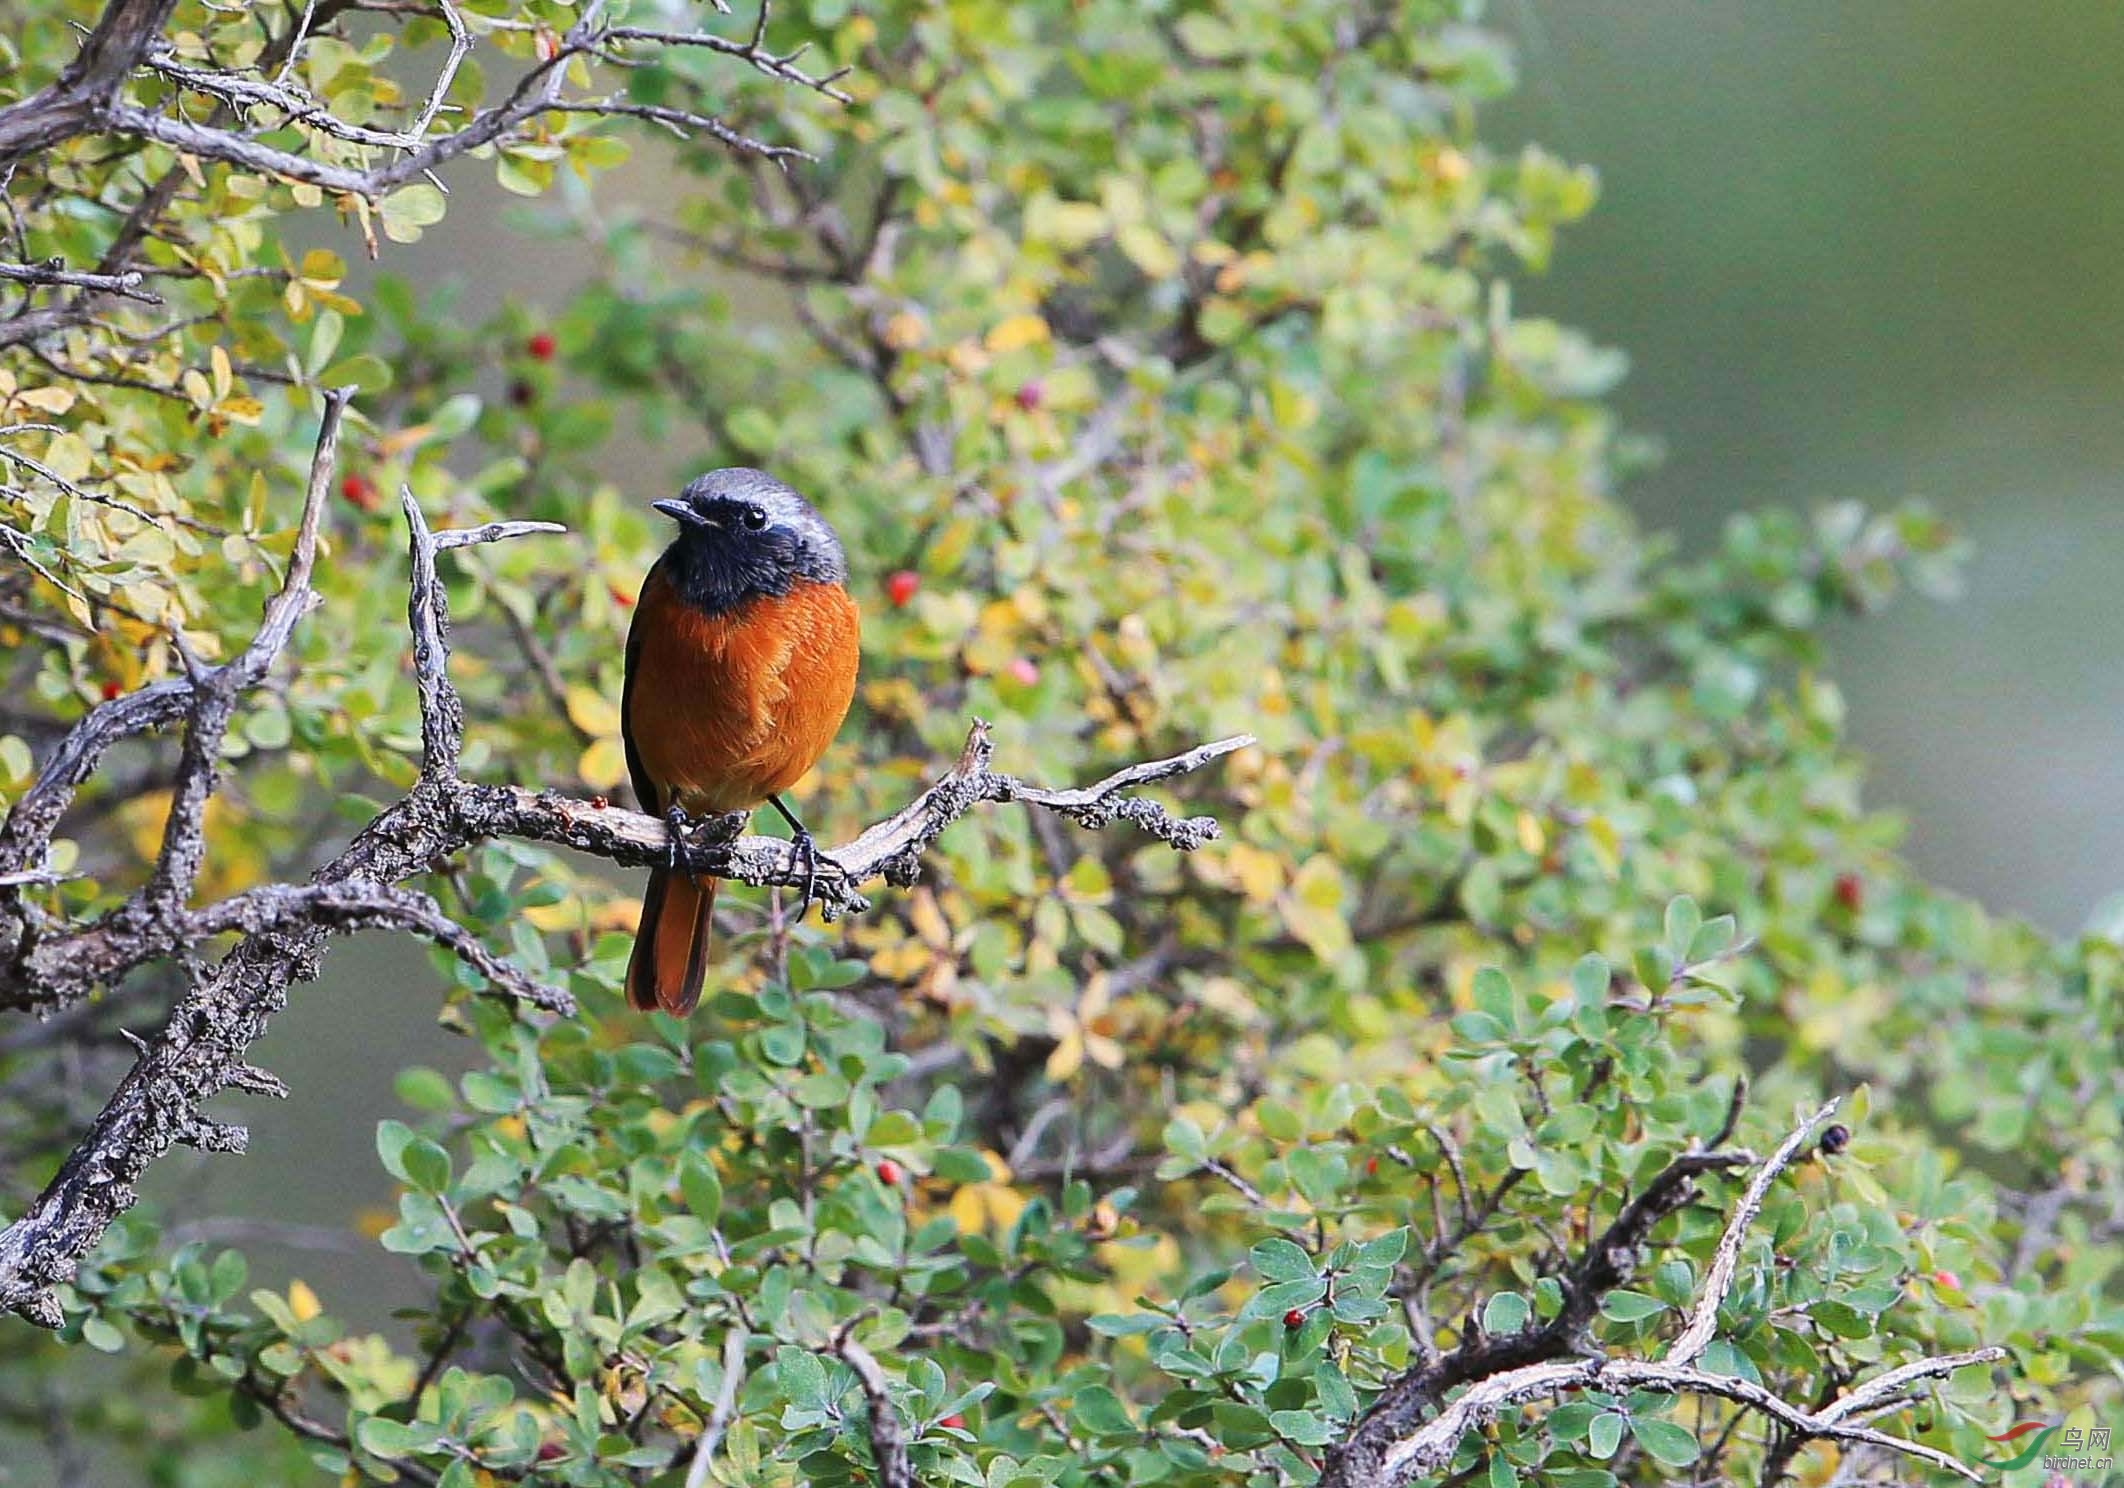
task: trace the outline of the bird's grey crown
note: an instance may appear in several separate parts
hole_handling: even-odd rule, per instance
[[[715,469],[697,477],[682,490],[682,498],[698,510],[711,514],[720,509],[735,511],[748,505],[759,508],[767,517],[767,530],[785,529],[798,540],[795,568],[800,577],[822,582],[845,583],[847,575],[845,554],[834,530],[795,489],[764,471],[744,466]]]
[[[764,472],[746,467],[713,470],[688,483],[678,498],[653,503],[679,522],[679,533],[660,564],[685,601],[710,614],[722,614],[759,597],[785,595],[802,582],[845,585],[847,573],[845,554],[833,529],[795,490]]]

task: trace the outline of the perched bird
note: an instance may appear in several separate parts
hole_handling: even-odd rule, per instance
[[[671,821],[675,845],[690,816],[745,811],[770,802],[788,822],[808,868],[820,862],[809,833],[779,797],[815,764],[836,735],[852,700],[859,659],[859,611],[848,590],[845,554],[833,529],[796,491],[759,470],[734,468],[711,471],[654,507],[679,522],[678,534],[647,575],[633,615],[626,653],[621,729],[632,783],[644,810]],[[632,1006],[684,1016],[701,997],[717,879],[684,873],[674,866],[651,871],[626,984]]]

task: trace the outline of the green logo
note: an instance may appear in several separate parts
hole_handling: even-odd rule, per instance
[[[2045,1426],[2040,1420],[2016,1423],[2005,1432],[1986,1438],[1993,1442],[2010,1443],[2030,1433],[2038,1433],[2022,1451],[2008,1459],[1978,1459],[1985,1465],[2004,1471],[2023,1467],[2035,1460],[2051,1437],[2060,1429],[2058,1425]]]

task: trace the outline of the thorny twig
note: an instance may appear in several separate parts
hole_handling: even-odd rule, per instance
[[[330,934],[378,927],[421,935],[445,947],[500,990],[555,1014],[573,1009],[565,992],[540,986],[446,915],[433,899],[400,886],[477,841],[506,836],[563,844],[628,865],[665,864],[675,851],[686,869],[761,885],[800,886],[810,867],[788,840],[738,834],[742,817],[713,818],[675,844],[664,821],[552,792],[465,780],[458,772],[466,719],[449,674],[448,604],[436,561],[442,551],[562,529],[545,522],[497,522],[471,529],[431,530],[409,489],[402,492],[411,570],[407,615],[421,720],[422,758],[417,783],[303,884],[267,884],[197,908],[189,904],[205,849],[204,812],[216,789],[220,741],[241,698],[262,681],[302,615],[318,602],[311,581],[346,392],[328,397],[293,554],[283,585],[246,650],[218,668],[189,659],[186,674],[97,705],[53,747],[0,829],[0,1004],[42,1011],[68,1008],[142,963],[190,955],[201,940],[231,932],[242,936],[220,962],[191,979],[158,1038],[139,1042],[139,1057],[54,1180],[0,1236],[0,1308],[52,1327],[62,1321],[52,1287],[66,1280],[106,1227],[132,1205],[138,1175],[175,1143],[241,1151],[244,1129],[203,1114],[202,1105],[225,1089],[285,1093],[245,1057],[296,981],[311,978]],[[1207,765],[1252,741],[1244,735],[1124,768],[1085,788],[1043,788],[994,770],[988,727],[976,721],[959,761],[906,807],[833,850],[817,888],[829,915],[866,908],[859,886],[873,879],[912,884],[924,852],[949,825],[981,803],[1018,802],[1057,813],[1091,830],[1122,820],[1184,852],[1216,836],[1213,818],[1174,816],[1140,790]],[[117,908],[86,924],[49,933],[29,914],[22,892],[43,882],[51,839],[67,806],[114,744],[180,722],[187,736],[159,859],[147,885]]]
[[[1729,1219],[1702,1287],[1674,1343],[1660,1360],[1603,1357],[1580,1337],[1604,1295],[1622,1283],[1655,1224],[1691,1200],[1698,1174],[1757,1162],[1740,1151],[1685,1151],[1657,1176],[1562,1278],[1563,1309],[1557,1318],[1507,1335],[1475,1334],[1448,1355],[1429,1357],[1390,1383],[1342,1442],[1329,1450],[1320,1488],[1397,1488],[1450,1463],[1464,1437],[1510,1406],[1577,1389],[1716,1397],[1770,1417],[1781,1429],[1785,1443],[1827,1440],[1881,1448],[1978,1482],[1977,1470],[1934,1448],[1877,1429],[1868,1423],[1906,1400],[1910,1384],[2006,1356],[1995,1346],[1924,1358],[1898,1366],[1814,1408],[1797,1405],[1746,1379],[1699,1370],[1694,1363],[1715,1334],[1718,1312],[1729,1294],[1746,1234],[1773,1184],[1836,1105],[1833,1100],[1802,1120],[1755,1173]]]

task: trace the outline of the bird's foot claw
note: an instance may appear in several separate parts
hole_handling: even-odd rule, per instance
[[[668,850],[668,867],[679,869],[690,851],[702,851],[726,846],[739,836],[747,820],[747,814],[742,812],[710,813],[697,818],[689,816],[681,807],[673,806],[666,813],[664,819],[669,833]]]
[[[676,870],[682,863],[687,837],[693,824],[684,809],[674,804],[666,812],[664,818],[669,836],[667,845],[668,867]]]
[[[818,850],[815,841],[809,832],[798,828],[792,839],[798,861],[802,864],[804,876],[801,885],[797,918],[801,919],[813,901],[820,902],[823,911],[830,909],[829,896],[819,894],[818,871],[821,865],[829,867],[845,885],[849,876],[844,865]]]

